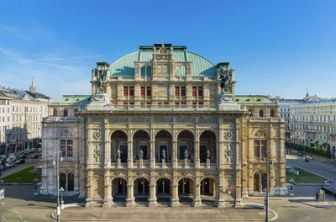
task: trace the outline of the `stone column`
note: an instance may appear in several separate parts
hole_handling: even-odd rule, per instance
[[[149,200],[149,206],[152,207],[156,206],[157,204],[156,189],[156,182],[155,177],[152,176],[150,180],[150,188],[149,195],[150,193]]]
[[[195,164],[195,168],[200,168],[200,142],[199,140],[195,140],[194,143],[194,148],[195,146],[194,153],[195,151],[194,155],[195,159],[194,160]]]
[[[240,124],[238,119],[236,119],[236,129],[235,142],[236,140],[235,146],[236,150],[235,148],[236,170],[236,178],[235,183],[236,187],[235,206],[236,208],[240,208],[242,207],[241,188],[241,169],[240,150],[240,145],[239,141],[240,135]]]
[[[92,171],[93,170],[89,169],[87,171],[87,177],[86,192],[87,196],[86,197],[86,207],[90,207],[93,206],[92,199],[92,189],[91,191],[92,185],[91,186],[92,180]]]
[[[128,149],[128,168],[133,168],[133,140],[128,140],[128,147],[127,145]]]
[[[134,195],[134,183],[133,178],[129,176],[128,178],[127,185],[127,191],[126,206],[129,207],[134,206],[135,202]]]
[[[110,173],[108,169],[105,169],[104,178],[104,200],[103,207],[111,207],[113,203],[112,201],[112,197],[111,190],[112,189],[110,181]]]
[[[217,193],[217,206],[218,208],[222,208],[226,206],[225,201],[225,196],[224,198],[225,193],[224,176],[224,170],[220,170],[218,175],[218,182],[216,191]]]
[[[200,190],[200,179],[197,175],[197,177],[195,177],[194,189],[195,193],[193,206],[196,207],[198,207],[202,205],[201,203]]]
[[[176,177],[174,175],[171,187],[171,192],[172,190],[171,196],[172,194],[171,199],[171,207],[175,207],[179,206],[178,188],[178,182]]]
[[[177,168],[178,166],[177,151],[177,140],[173,140],[172,143],[173,146],[171,147],[173,148],[172,152],[173,168]]]
[[[151,169],[154,169],[155,167],[155,140],[151,140],[150,143],[150,165]]]
[[[111,142],[109,136],[109,132],[107,128],[108,124],[108,120],[106,119],[104,119],[104,167],[107,168],[111,167]]]

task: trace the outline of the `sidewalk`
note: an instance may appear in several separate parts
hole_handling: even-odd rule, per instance
[[[62,221],[136,221],[196,221],[238,221],[264,221],[265,219],[264,209],[257,209],[245,208],[239,209],[228,207],[230,208],[212,208],[202,207],[198,208],[186,207],[171,208],[167,207],[157,207],[153,208],[145,207],[135,207],[129,208],[125,207],[119,208],[118,207],[104,208],[92,207],[94,208],[73,207],[64,209],[61,213]],[[278,217],[277,213],[270,209],[270,221],[274,220]],[[54,210],[51,217],[55,217],[55,212]]]

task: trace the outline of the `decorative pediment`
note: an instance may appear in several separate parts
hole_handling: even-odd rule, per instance
[[[259,129],[255,131],[253,135],[255,136],[253,137],[265,138],[266,136],[266,134],[264,130],[263,129]]]
[[[66,129],[62,131],[61,131],[59,135],[61,137],[69,137],[73,136],[72,132],[67,129]]]

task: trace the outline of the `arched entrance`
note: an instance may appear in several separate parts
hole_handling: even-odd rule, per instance
[[[201,181],[200,186],[201,199],[203,203],[206,202],[210,202],[214,203],[216,200],[216,184],[214,179],[212,178],[205,178]]]
[[[114,132],[111,137],[111,159],[112,163],[116,163],[118,158],[119,160],[120,158],[121,163],[127,163],[128,150],[127,147],[127,135],[125,132],[118,130]]]
[[[200,162],[205,164],[208,158],[210,161],[210,163],[216,163],[216,136],[213,132],[206,130],[208,131],[204,131],[200,136]]]
[[[64,188],[62,189],[66,190],[66,174],[65,173],[61,173],[60,176],[60,181],[59,179],[60,184],[60,188]]]
[[[170,180],[166,178],[161,178],[156,181],[157,194],[157,201],[160,202],[169,202],[170,200],[171,193],[171,189]]]
[[[140,160],[140,159],[144,160],[148,160],[150,157],[150,144],[149,142],[150,138],[149,134],[146,131],[142,130],[138,130],[133,136],[133,149],[134,155],[136,158],[136,160]]]
[[[143,178],[139,178],[134,181],[134,191],[135,201],[138,202],[148,202],[149,192],[149,181],[147,179]]]
[[[114,178],[112,182],[112,193],[113,201],[116,202],[126,202],[127,192],[127,181],[125,179],[121,178]]]
[[[73,173],[69,173],[68,175],[68,179],[67,190],[70,191],[74,191],[74,174]]]
[[[193,201],[194,193],[194,187],[193,180],[192,180],[188,178],[183,178],[179,180],[178,185],[178,194],[180,202],[191,202]]]
[[[266,173],[255,173],[253,177],[253,190],[256,192],[264,192],[266,188],[267,184],[267,177]]]
[[[156,142],[155,149],[155,155],[156,163],[162,163],[162,159],[165,159],[166,164],[167,163],[171,163],[172,149],[172,137],[170,133],[164,130],[162,130],[158,132],[155,137],[155,144]]]
[[[187,159],[189,160],[193,160],[194,154],[194,138],[193,134],[189,131],[188,130],[184,130],[179,133],[177,138],[178,144],[178,154],[177,152],[178,158],[179,160],[183,160]]]

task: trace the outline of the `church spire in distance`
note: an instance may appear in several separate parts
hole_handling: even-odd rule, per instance
[[[34,81],[34,77],[32,77],[32,82],[30,88],[30,92],[35,92],[36,90],[35,82]]]

